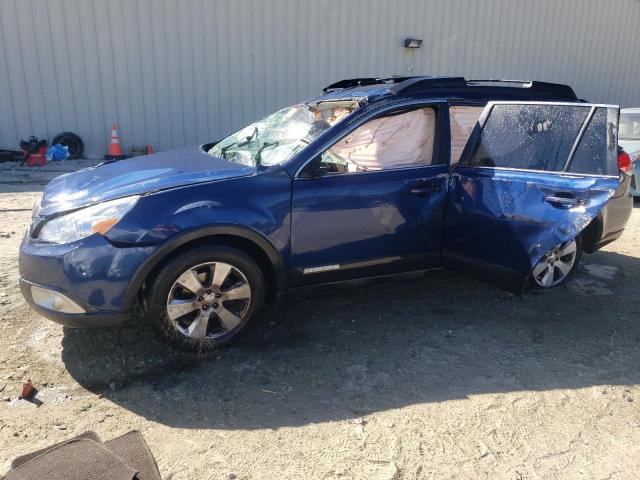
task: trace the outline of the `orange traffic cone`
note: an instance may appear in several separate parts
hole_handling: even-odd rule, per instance
[[[151,144],[148,144],[147,147],[147,152],[145,152],[149,155],[150,154],[156,153],[155,152]]]
[[[114,123],[112,126],[111,138],[107,154],[104,158],[107,160],[119,160],[127,157],[123,155],[119,137],[117,125]]]

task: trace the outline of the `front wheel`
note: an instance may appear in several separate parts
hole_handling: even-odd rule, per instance
[[[581,255],[581,242],[579,237],[565,242],[556,246],[544,255],[536,265],[533,270],[532,275],[533,280],[539,287],[546,288],[550,288],[558,286],[564,283],[572,277],[577,269]]]
[[[221,247],[199,247],[184,253],[172,260],[162,269],[152,287],[148,299],[148,318],[169,342],[179,347],[196,352],[201,352],[227,346],[237,341],[252,327],[259,315],[264,303],[265,293],[264,277],[256,263],[244,253],[233,248]]]

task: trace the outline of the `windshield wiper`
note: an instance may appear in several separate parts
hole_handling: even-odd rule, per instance
[[[262,160],[261,155],[262,151],[268,148],[279,145],[279,141],[275,140],[277,141],[269,142],[263,142],[262,144],[254,156],[254,159],[256,163],[256,166],[260,166]]]
[[[221,148],[221,151],[223,158],[226,158],[225,153],[226,155],[227,150],[235,146],[240,147],[247,145],[257,136],[258,132],[258,128],[254,126],[254,129],[251,135],[247,136],[244,141],[242,141],[238,140],[238,141],[230,144],[225,147]]]

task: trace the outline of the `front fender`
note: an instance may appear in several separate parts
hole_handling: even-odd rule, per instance
[[[291,179],[281,167],[274,167],[255,175],[205,184],[191,185],[159,192],[142,197],[130,212],[105,235],[111,243],[121,247],[153,246],[154,252],[135,276],[126,300],[128,306],[134,301],[140,286],[153,267],[174,250],[196,239],[214,235],[236,236],[252,243],[262,250],[269,259],[276,273],[279,291],[284,288],[284,280],[290,258],[290,221]]]

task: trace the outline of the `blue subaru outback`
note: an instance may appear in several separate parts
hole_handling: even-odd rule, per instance
[[[548,288],[562,284],[574,274],[582,252],[590,253],[620,236],[631,214],[629,162],[617,145],[618,107],[581,102],[569,86],[537,82],[469,81],[459,77],[396,77],[343,80],[324,89],[323,95],[279,111],[215,143],[109,163],[59,177],[46,186],[42,199],[34,207],[33,220],[21,246],[19,268],[22,294],[38,313],[64,325],[80,327],[121,325],[138,307],[169,341],[192,350],[226,346],[240,338],[254,324],[264,307],[292,288],[441,267],[465,272],[521,293],[528,286]]]

